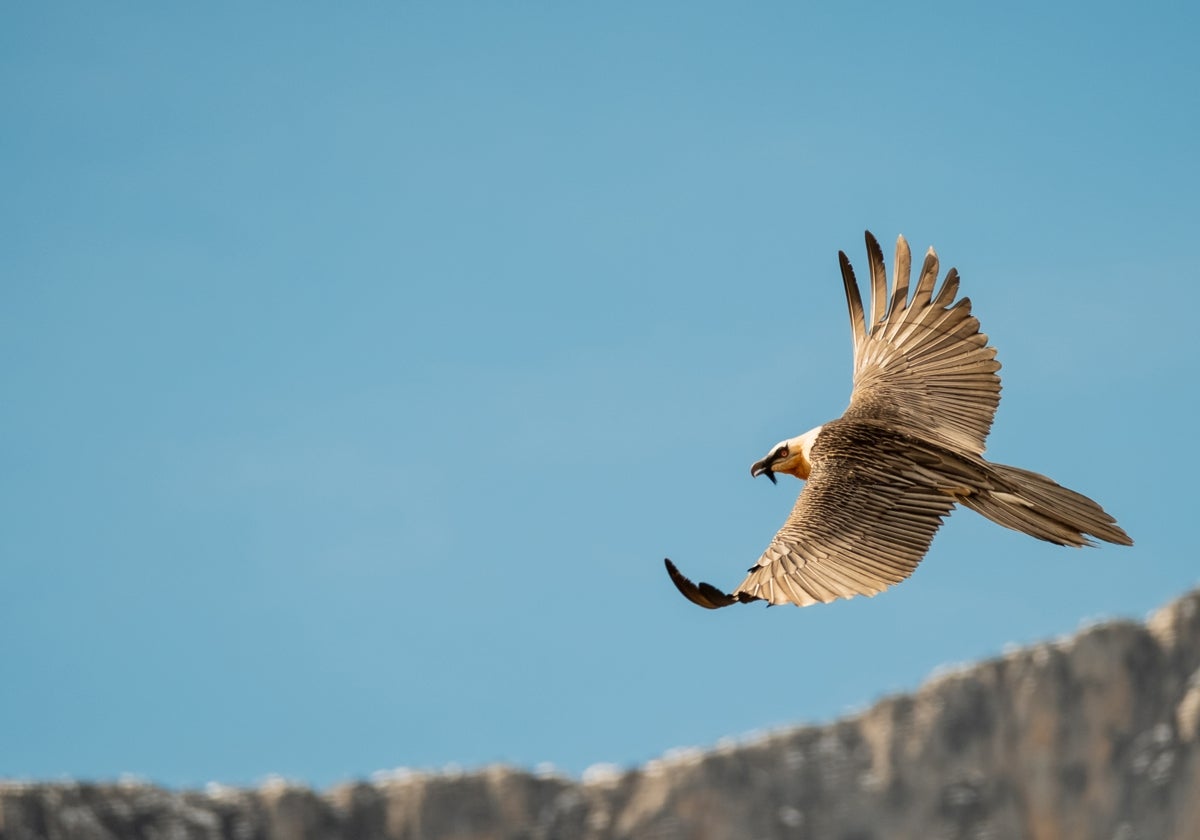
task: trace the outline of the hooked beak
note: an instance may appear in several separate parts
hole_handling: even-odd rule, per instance
[[[751,468],[751,473],[752,477],[757,477],[764,474],[773,484],[777,483],[774,473],[771,468],[771,459],[767,458],[753,464]]]

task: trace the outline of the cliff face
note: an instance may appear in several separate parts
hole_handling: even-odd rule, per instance
[[[635,770],[577,782],[500,768],[458,776],[413,775],[370,784],[345,785],[322,794],[282,784],[259,789],[172,793],[151,786],[0,783],[0,839],[45,838],[235,838],[239,840],[326,838],[353,840],[549,840],[553,838],[836,838],[842,840],[961,838],[1200,839],[1200,590],[1161,610],[1144,625],[1120,621],[1095,626],[1066,641],[1040,645],[934,679],[912,695],[885,699],[861,715],[824,726],[777,733],[754,743],[705,752],[680,753]]]

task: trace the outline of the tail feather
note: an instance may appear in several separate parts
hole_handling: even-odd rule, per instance
[[[975,492],[959,500],[962,504],[1001,525],[1056,544],[1076,547],[1095,544],[1089,537],[1120,545],[1133,545],[1132,539],[1100,505],[1083,495],[1063,487],[1045,476],[1019,468],[996,464],[988,464],[995,478],[995,489]]]

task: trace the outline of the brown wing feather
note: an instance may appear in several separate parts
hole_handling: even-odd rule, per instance
[[[852,336],[856,346],[866,338],[866,323],[863,305],[855,276],[850,262],[845,252],[839,251],[839,259],[851,322]]]
[[[874,595],[910,576],[927,551],[938,526],[955,505],[955,487],[975,484],[979,477],[968,465],[943,463],[933,448],[920,446],[904,435],[877,425],[836,421],[823,429],[812,452],[813,470],[788,519],[743,583],[728,597],[729,601],[762,599],[774,604],[791,603],[802,606],[860,595]],[[958,481],[953,469],[969,470]]]
[[[932,249],[928,252],[912,299],[908,300],[909,248],[902,236],[898,241],[891,302],[883,312],[886,299],[885,274],[878,244],[868,231],[866,235],[872,287],[871,323],[863,325],[864,310],[850,262],[842,254],[842,270],[849,306],[855,346],[854,387],[845,419],[877,420],[969,453],[982,454],[998,403],[1000,391],[999,363],[973,315],[968,297],[954,302],[959,282],[957,272],[951,268],[935,296],[933,291],[938,272],[938,260]]]
[[[872,295],[869,321],[850,260],[839,252],[855,350],[855,374],[851,403],[842,419],[822,425],[809,454],[812,470],[788,519],[740,586],[729,595],[707,583],[693,583],[667,559],[666,568],[677,589],[692,602],[710,610],[754,600],[805,605],[880,592],[910,576],[925,554],[944,517],[959,502],[1008,527],[1063,545],[1090,545],[1089,536],[1129,546],[1133,541],[1097,503],[1036,473],[987,462],[980,457],[1000,396],[999,366],[967,298],[954,300],[960,284],[954,268],[934,293],[940,264],[930,248],[910,301],[911,255],[903,236],[898,241],[890,301],[881,249],[871,233],[866,233]]]
[[[907,243],[902,237],[898,240],[894,267],[892,299],[887,312],[897,311],[906,305],[911,277],[911,254]]]
[[[877,241],[869,233],[866,237],[871,284],[871,324],[878,323],[886,317],[887,295],[887,288],[886,271],[882,251]]]

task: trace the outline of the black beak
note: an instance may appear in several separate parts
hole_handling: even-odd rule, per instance
[[[764,474],[773,484],[777,483],[774,472],[771,469],[771,459],[768,458],[753,464],[751,468],[751,473],[752,477],[757,477]]]

